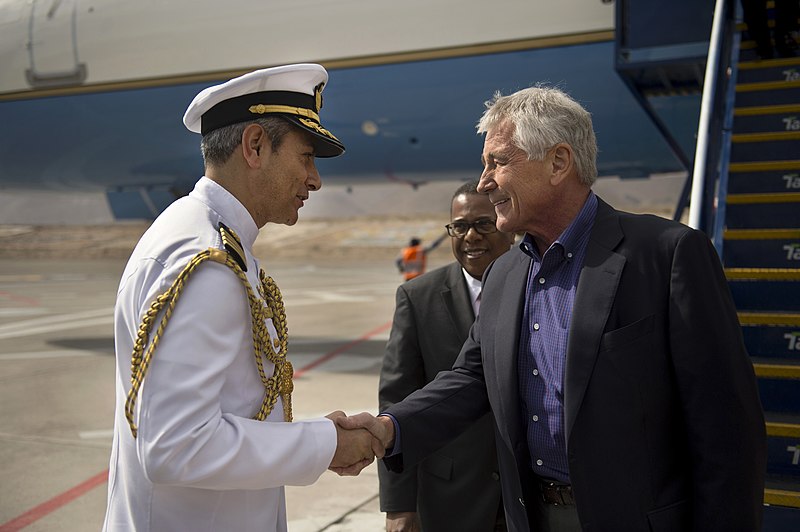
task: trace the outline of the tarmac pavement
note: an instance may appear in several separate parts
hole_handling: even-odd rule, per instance
[[[74,532],[101,529],[106,504],[107,472],[113,424],[115,371],[112,316],[116,290],[129,251],[147,224],[70,228],[70,238],[57,227],[0,226],[0,469],[0,532],[16,530]],[[394,307],[394,293],[400,281],[393,259],[410,234],[438,236],[443,220],[407,220],[397,224],[393,238],[386,238],[388,228],[362,222],[302,223],[293,228],[269,226],[256,243],[256,255],[281,288],[286,304],[290,338],[289,356],[296,371],[293,405],[296,419],[321,416],[335,410],[376,412],[379,367]],[[290,532],[383,530],[384,515],[378,509],[377,462],[353,479],[325,472],[315,485],[286,488]],[[450,249],[445,244],[432,254],[431,267],[450,262]]]

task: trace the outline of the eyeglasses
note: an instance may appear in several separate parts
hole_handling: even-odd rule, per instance
[[[497,228],[493,220],[484,219],[472,223],[462,222],[453,222],[445,226],[447,230],[448,235],[452,237],[464,237],[469,232],[470,228],[474,228],[477,233],[484,235],[495,233]]]

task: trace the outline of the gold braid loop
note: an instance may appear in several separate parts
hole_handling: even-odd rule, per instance
[[[167,291],[157,297],[145,314],[135,340],[131,363],[131,388],[127,397],[125,412],[133,437],[137,437],[137,428],[134,421],[136,399],[155,350],[170,318],[179,297],[189,277],[201,263],[210,260],[227,266],[235,272],[245,287],[251,311],[254,356],[258,372],[265,389],[262,405],[254,419],[262,421],[271,413],[280,394],[284,409],[284,421],[292,421],[291,394],[293,387],[292,379],[293,373],[291,364],[286,358],[288,342],[288,334],[284,304],[278,286],[262,270],[259,275],[260,279],[259,293],[263,299],[258,298],[254,293],[245,273],[233,257],[225,250],[211,248],[197,254],[181,272]],[[155,318],[167,306],[155,335],[146,352],[144,353]],[[263,356],[274,364],[273,376],[268,378],[263,367]],[[271,317],[278,337],[272,341],[265,321]]]

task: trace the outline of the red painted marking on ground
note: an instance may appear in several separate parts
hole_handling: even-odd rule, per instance
[[[107,481],[109,471],[106,470],[47,501],[37,506],[0,526],[0,532],[15,532],[27,526],[44,517]]]
[[[0,532],[16,532],[51,513],[79,497],[94,488],[108,481],[108,469],[99,474],[24,513],[0,526]],[[363,335],[359,338],[332,351],[294,372],[294,378],[301,376],[312,369],[330,360],[353,347],[390,328],[392,322],[388,322]]]
[[[39,306],[39,301],[38,299],[20,295],[4,291],[0,291],[0,297],[4,298],[20,303],[30,306]]]
[[[330,360],[353,347],[369,339],[373,336],[386,330],[391,327],[392,322],[390,321],[369,332],[357,339],[330,352],[322,356],[316,360],[299,369],[294,372],[293,377],[297,378],[314,368]]]

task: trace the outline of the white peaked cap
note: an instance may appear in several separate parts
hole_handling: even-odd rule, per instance
[[[319,113],[322,107],[322,92],[328,81],[327,71],[319,64],[294,64],[258,70],[243,75],[221,84],[209,87],[197,94],[185,112],[183,122],[190,131],[205,135],[216,129],[238,123],[255,120],[266,115],[279,115],[312,134],[315,141],[315,152],[318,157],[333,157],[344,153],[344,146],[335,136],[322,126]]]

